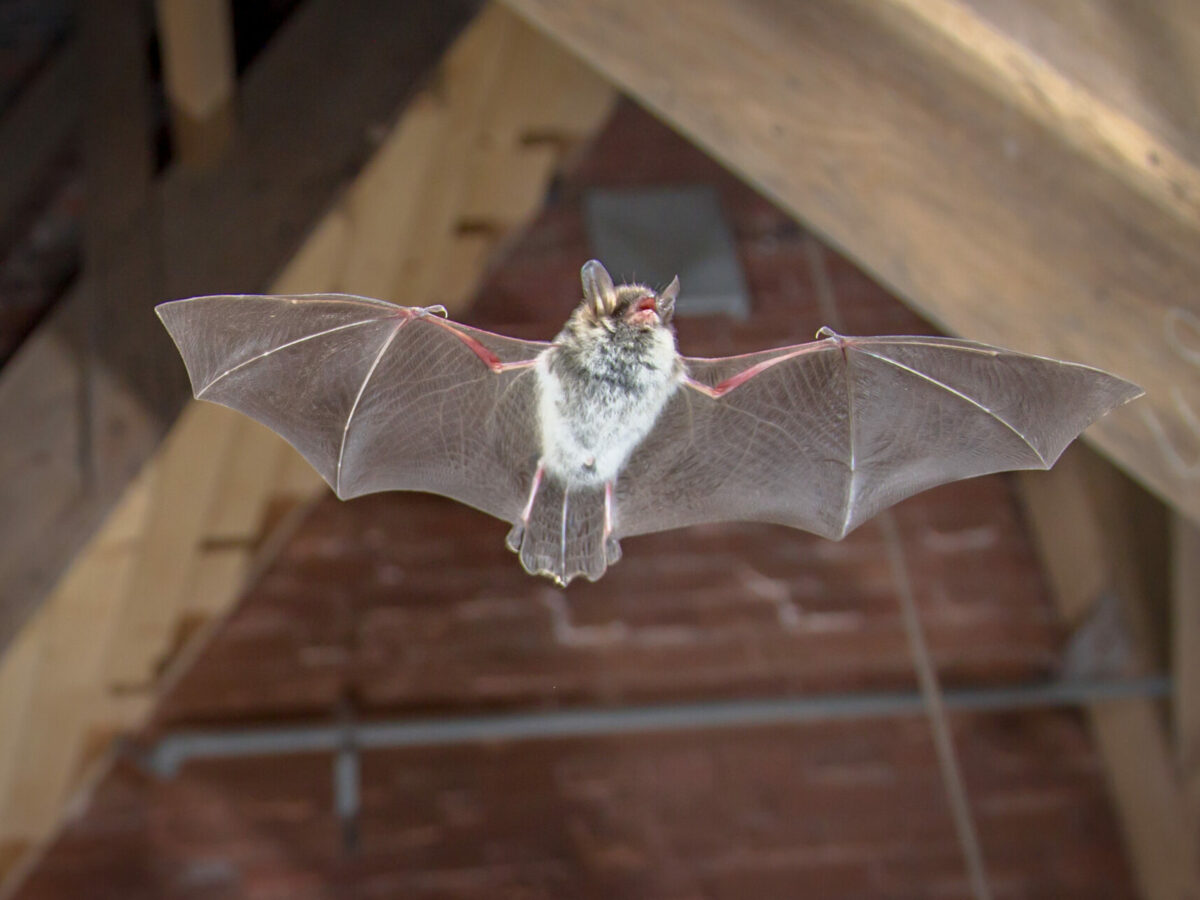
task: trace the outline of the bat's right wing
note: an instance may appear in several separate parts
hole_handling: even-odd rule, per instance
[[[1004,470],[1048,468],[1083,429],[1107,412],[1143,393],[1133,384],[1091,367],[1021,354],[973,342],[937,337],[844,337],[824,331],[828,338],[808,344],[725,359],[685,359],[688,375],[646,441],[635,451],[617,485],[616,532],[624,536],[707,522],[733,520],[779,522],[837,540],[886,507],[937,484]]]
[[[417,490],[443,494],[511,522],[517,521],[527,497],[538,457],[533,360],[547,345],[513,339],[450,322],[432,312],[349,295],[261,296],[200,297],[161,304],[156,310],[179,348],[197,397],[223,404],[257,419],[290,441],[343,499],[383,490]]]

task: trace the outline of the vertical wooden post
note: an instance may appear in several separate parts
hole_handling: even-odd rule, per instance
[[[1059,613],[1071,625],[1080,627],[1100,599],[1115,598],[1121,612],[1130,650],[1127,674],[1157,667],[1159,636],[1148,613],[1156,588],[1145,581],[1147,549],[1158,529],[1154,510],[1140,508],[1149,496],[1142,496],[1110,465],[1079,444],[1066,450],[1052,471],[1020,474],[1022,493]],[[1182,793],[1175,758],[1158,704],[1146,698],[1095,703],[1087,708],[1091,726],[1105,768],[1113,802],[1118,811],[1136,880],[1144,900],[1180,900],[1192,896],[1200,882],[1196,821]]]
[[[230,0],[156,0],[156,10],[165,84],[170,110],[173,142],[179,159],[188,165],[208,166],[218,159],[228,145],[234,130],[235,66]]]

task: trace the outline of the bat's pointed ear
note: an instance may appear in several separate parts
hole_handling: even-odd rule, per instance
[[[658,296],[658,309],[660,317],[664,323],[669,322],[673,316],[675,305],[680,289],[680,282],[677,274],[667,287],[660,292]]]
[[[597,260],[593,259],[585,263],[581,271],[581,276],[584,298],[598,316],[611,314],[616,304],[616,294],[614,284],[611,277],[605,267]]]

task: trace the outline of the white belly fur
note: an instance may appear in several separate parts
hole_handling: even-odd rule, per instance
[[[547,472],[569,486],[590,487],[614,481],[634,450],[648,434],[677,387],[679,378],[674,343],[669,334],[664,333],[662,341],[656,344],[653,365],[645,367],[637,392],[619,392],[597,383],[586,404],[568,404],[560,379],[550,370],[549,359],[555,348],[549,348],[540,355],[535,366],[539,387],[539,415],[541,431],[542,464]]]

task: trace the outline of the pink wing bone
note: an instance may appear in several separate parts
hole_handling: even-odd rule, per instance
[[[720,398],[744,384],[763,372],[781,363],[812,352],[827,349],[829,345],[827,341],[817,341],[788,348],[776,355],[752,364],[712,386],[697,381],[690,376],[685,376],[683,382],[686,386],[715,399]],[[826,328],[822,328],[817,334],[841,346],[845,339]],[[762,352],[723,358],[721,363],[736,363],[739,359],[763,356]],[[710,362],[698,358],[696,362]]]
[[[452,334],[460,340],[486,364],[492,371],[497,373],[510,370],[531,367],[536,359],[530,359],[506,362],[501,361],[497,355],[469,334],[463,331],[454,324],[440,317],[430,315],[427,320],[439,326]]]

